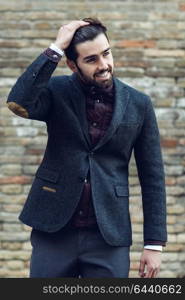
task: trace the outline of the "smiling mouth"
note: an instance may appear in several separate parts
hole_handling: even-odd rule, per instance
[[[102,72],[95,75],[96,77],[101,78],[105,78],[109,75],[109,71],[108,70],[103,72]]]

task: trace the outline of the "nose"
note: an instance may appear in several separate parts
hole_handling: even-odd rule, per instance
[[[108,69],[108,65],[105,59],[106,58],[100,58],[99,61],[98,65],[98,69],[99,71]]]

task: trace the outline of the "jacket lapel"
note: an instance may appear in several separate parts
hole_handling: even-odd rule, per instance
[[[107,130],[104,136],[97,144],[92,150],[95,150],[99,148],[105,144],[112,136],[115,132],[123,118],[129,99],[129,94],[127,89],[123,82],[114,77],[113,77],[115,89],[115,97],[114,108],[112,117],[110,125]],[[70,79],[70,91],[72,96],[72,101],[73,105],[81,126],[81,129],[90,148],[92,148],[90,137],[88,131],[88,124],[86,114],[86,99],[84,94],[81,88],[75,73],[73,73]],[[72,83],[73,86],[71,86]]]
[[[81,127],[81,129],[89,146],[91,146],[90,135],[89,137],[88,128],[88,124],[86,114],[86,100],[85,95],[82,90],[77,78],[77,76],[74,72],[71,76],[70,81],[70,87],[69,85],[71,96],[72,96],[71,98],[73,105],[75,111],[79,120]],[[72,87],[71,85],[72,83]]]
[[[99,148],[105,144],[112,136],[114,134],[120,123],[123,119],[123,117],[125,113],[127,105],[129,101],[129,95],[128,91],[126,87],[121,81],[114,77],[113,77],[115,89],[115,97],[114,108],[112,117],[110,125],[107,130],[104,136],[103,137],[94,148],[93,150],[95,150]]]

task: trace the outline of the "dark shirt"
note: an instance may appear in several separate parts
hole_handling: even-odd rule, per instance
[[[88,129],[92,145],[95,146],[98,142],[104,135],[111,121],[112,117],[114,103],[114,99],[113,86],[107,89],[102,91],[103,90],[93,87],[83,86],[82,82],[81,85],[86,97],[86,110],[88,125]],[[87,182],[85,182],[81,198],[76,210],[71,220],[72,224],[77,227],[89,227],[97,225],[96,220],[91,193],[90,174],[88,174],[87,178]]]

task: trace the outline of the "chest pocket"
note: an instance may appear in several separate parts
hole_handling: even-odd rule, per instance
[[[57,182],[59,179],[59,175],[60,177],[59,171],[52,170],[45,168],[41,167],[43,168],[39,168],[36,173],[35,176],[38,178],[54,183],[58,183]]]
[[[129,189],[127,185],[124,186],[120,185],[119,186],[115,186],[115,190],[116,196],[121,197],[125,196],[128,197],[129,195]]]
[[[124,151],[130,151],[131,147],[132,148],[136,138],[139,132],[140,128],[140,124],[138,123],[129,123],[123,122],[125,123],[120,123],[116,131],[115,137],[115,141],[119,147],[120,149],[124,149]]]

